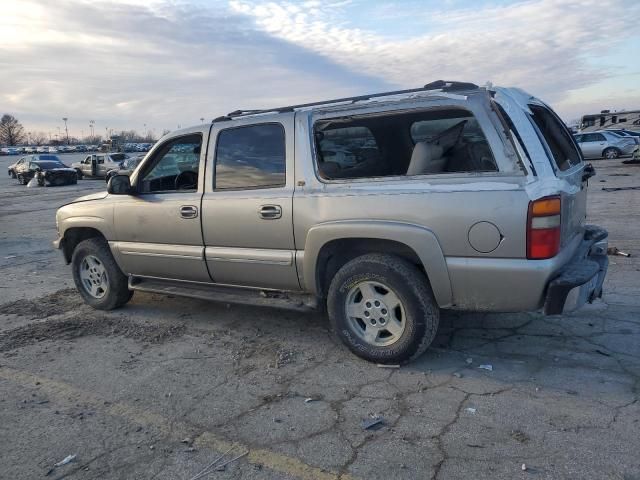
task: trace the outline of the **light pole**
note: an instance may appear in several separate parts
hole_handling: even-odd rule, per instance
[[[201,123],[204,123],[204,117],[201,117],[200,120]]]
[[[144,127],[144,138],[146,141],[147,135],[147,126],[145,122]]]
[[[93,143],[93,138],[95,134],[94,131],[95,124],[95,120],[90,120],[89,123],[90,128],[91,132],[92,141]]]
[[[65,128],[66,136],[67,145],[69,145],[69,138],[67,125],[68,117],[63,117],[62,120],[63,120],[65,124]]]

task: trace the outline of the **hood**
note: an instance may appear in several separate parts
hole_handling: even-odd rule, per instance
[[[75,199],[68,203],[66,204],[70,204],[83,202],[103,199],[107,197],[108,193],[105,191],[101,192],[99,192],[80,197]]]

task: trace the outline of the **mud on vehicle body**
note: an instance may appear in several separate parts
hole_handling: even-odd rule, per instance
[[[574,139],[552,109],[538,99],[518,89],[482,88],[466,83],[437,81],[422,88],[258,111],[235,111],[208,124],[172,132],[159,141],[130,176],[112,176],[107,192],[79,199],[57,211],[58,246],[72,265],[77,286],[95,308],[115,308],[129,300],[128,291],[168,292],[192,297],[300,308],[326,308],[335,332],[352,351],[366,359],[386,363],[406,362],[424,352],[437,330],[440,309],[509,312],[544,310],[548,315],[570,311],[600,296],[607,265],[607,231],[585,225],[587,183],[594,169],[586,166]]]

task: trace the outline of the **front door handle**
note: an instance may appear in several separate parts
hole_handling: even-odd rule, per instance
[[[259,216],[263,219],[278,219],[282,217],[282,210],[281,206],[277,205],[261,205],[259,212]]]
[[[185,205],[187,206],[181,206],[180,211],[180,216],[183,218],[188,218],[186,219],[195,218],[198,216],[198,211],[197,207],[189,205]]]

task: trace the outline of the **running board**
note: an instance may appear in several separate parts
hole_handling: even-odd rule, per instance
[[[224,303],[239,304],[290,309],[306,312],[316,310],[318,306],[317,298],[311,295],[291,292],[254,289],[184,281],[175,281],[143,277],[129,276],[128,289],[152,293],[167,294],[194,298]]]

